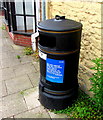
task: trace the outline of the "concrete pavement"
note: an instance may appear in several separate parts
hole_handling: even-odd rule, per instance
[[[23,51],[24,47],[14,45],[7,32],[5,31],[7,30],[2,30],[2,18],[0,15],[0,49],[2,48],[2,50],[0,50],[0,73],[2,72],[2,74],[0,77],[0,90],[2,91],[0,95],[0,113],[2,113],[2,116],[1,114],[0,118],[12,118],[15,120],[15,118],[47,118],[51,120],[53,119],[51,118],[64,118],[63,120],[66,118],[67,118],[67,116],[62,114],[55,114],[44,108],[40,103],[38,99],[38,91],[39,73],[39,64],[34,57],[24,55]],[[19,60],[17,57],[18,54],[21,58]]]

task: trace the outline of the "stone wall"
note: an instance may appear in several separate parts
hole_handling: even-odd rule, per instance
[[[83,2],[83,0],[79,1],[80,0],[76,1],[64,0],[64,2],[58,2],[54,0],[51,1],[50,0],[48,4],[49,8],[49,14],[48,18],[54,18],[56,14],[57,15],[66,16],[66,18],[72,19],[82,23],[83,25],[82,37],[81,46],[80,57],[79,74],[79,82],[82,89],[88,93],[91,85],[89,79],[91,76],[92,78],[92,73],[95,71],[91,71],[91,67],[95,65],[91,62],[91,60],[96,58],[101,57],[101,49],[103,50],[103,48],[101,48],[101,33],[101,29],[103,29],[103,26],[101,26],[101,2],[97,0],[94,1],[96,2]]]

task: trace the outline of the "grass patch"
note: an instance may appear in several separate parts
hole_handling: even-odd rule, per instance
[[[91,81],[92,85],[91,89],[89,90],[93,92],[93,97],[89,97],[89,95],[85,94],[83,91],[79,90],[79,94],[78,98],[72,106],[67,108],[63,110],[58,111],[54,110],[55,113],[63,113],[67,114],[70,118],[80,118],[86,120],[90,119],[103,120],[103,58],[97,58],[91,61],[94,62],[94,67],[90,68],[92,69],[96,72],[94,73],[92,78],[88,79]]]
[[[99,119],[103,120],[101,119],[103,119],[103,114],[101,109],[100,111],[96,105],[95,107],[95,105],[89,96],[83,92],[84,91],[79,90],[79,94],[78,99],[74,102],[76,103],[72,104],[72,106],[67,108],[63,110],[55,111],[57,110],[52,111],[57,114],[61,113],[59,114],[63,113],[66,114],[71,118],[78,118],[87,120],[88,119],[96,119],[94,118]]]

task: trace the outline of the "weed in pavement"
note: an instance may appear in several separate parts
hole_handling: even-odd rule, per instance
[[[31,47],[26,47],[23,51],[25,55],[30,55],[34,53]]]
[[[17,55],[16,58],[19,59],[21,58],[20,55]]]
[[[5,25],[2,25],[1,29],[3,30],[7,29],[5,27]]]

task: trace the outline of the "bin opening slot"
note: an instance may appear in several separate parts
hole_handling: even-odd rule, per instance
[[[56,46],[56,38],[52,36],[42,35],[40,35],[40,37],[39,44],[45,47],[51,48],[55,48]]]

